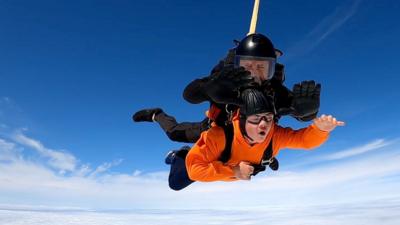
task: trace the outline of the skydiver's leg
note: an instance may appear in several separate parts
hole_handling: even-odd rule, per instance
[[[186,168],[185,163],[185,159],[187,154],[191,147],[187,146],[183,146],[180,150],[176,151],[172,151],[168,154],[166,159],[166,163],[171,165],[169,177],[169,187],[174,190],[178,191],[181,190],[189,185],[194,182],[189,177]]]

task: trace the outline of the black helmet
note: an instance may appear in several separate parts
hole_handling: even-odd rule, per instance
[[[262,113],[270,112],[274,114],[275,114],[275,109],[274,104],[272,98],[268,97],[266,97],[261,91],[251,88],[253,89],[245,89],[241,94],[241,99],[243,104],[240,108],[240,113],[242,117],[247,117],[251,115]]]
[[[236,49],[236,55],[246,56],[259,57],[263,57],[276,58],[276,54],[275,49],[271,41],[265,36],[263,34],[255,33],[256,34],[251,34],[247,36],[242,40],[240,42]]]
[[[242,66],[249,70],[255,78],[259,78],[260,81],[269,79],[273,76],[274,72],[275,64],[277,56],[276,51],[271,41],[265,36],[261,34],[250,34],[241,41],[236,48],[235,55],[235,66]],[[248,65],[253,65],[251,64],[257,63],[254,66],[260,67],[262,72],[261,74],[251,70]]]
[[[239,127],[242,134],[247,137],[251,139],[252,138],[248,136],[245,126],[247,117],[255,114],[271,112],[275,115],[275,109],[272,97],[268,96],[266,96],[260,91],[256,89],[245,89],[241,94],[241,99],[243,104],[240,108],[239,110],[240,114],[239,121]]]

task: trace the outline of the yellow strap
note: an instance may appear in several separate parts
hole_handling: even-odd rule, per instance
[[[253,11],[250,27],[249,33],[246,35],[254,34],[256,32],[256,28],[258,17],[259,6],[260,0],[255,0]]]

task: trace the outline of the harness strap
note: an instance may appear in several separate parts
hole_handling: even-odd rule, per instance
[[[272,157],[273,151],[273,147],[272,149],[273,144],[273,140],[271,140],[267,147],[264,151],[263,156],[261,160],[260,164],[254,164],[252,165],[254,168],[253,176],[257,175],[258,173],[266,170],[266,166],[270,166],[272,170],[278,170],[271,167],[271,165],[274,161],[278,162],[277,161],[276,159]]]
[[[229,160],[231,156],[231,152],[233,139],[234,134],[233,129],[233,124],[231,123],[229,123],[224,126],[223,126],[225,137],[225,147],[219,159],[221,162],[225,163]]]
[[[253,176],[259,173],[266,170],[266,166],[268,166],[273,170],[277,170],[279,166],[278,160],[274,157],[272,156],[273,154],[273,141],[272,139],[267,147],[264,151],[260,164],[253,164],[254,169]],[[225,135],[225,147],[219,158],[221,162],[225,163],[230,160],[231,155],[233,138],[234,134],[233,129],[233,125],[234,124],[230,123],[223,127]]]

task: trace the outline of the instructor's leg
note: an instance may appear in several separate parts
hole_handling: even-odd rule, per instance
[[[200,122],[186,122],[178,123],[174,117],[170,116],[163,112],[161,112],[155,116],[155,121],[159,123],[160,127],[165,131],[167,135],[171,140],[179,142],[194,143],[200,138],[201,133],[209,128],[208,123],[208,118],[207,118]]]
[[[158,108],[151,108],[149,109],[144,109],[137,112],[133,115],[133,120],[136,122],[157,122],[167,135],[172,141],[194,143],[199,139],[201,133],[209,128],[208,125],[208,120],[207,118],[200,122],[188,122],[178,123],[175,118],[165,113],[162,109]]]

